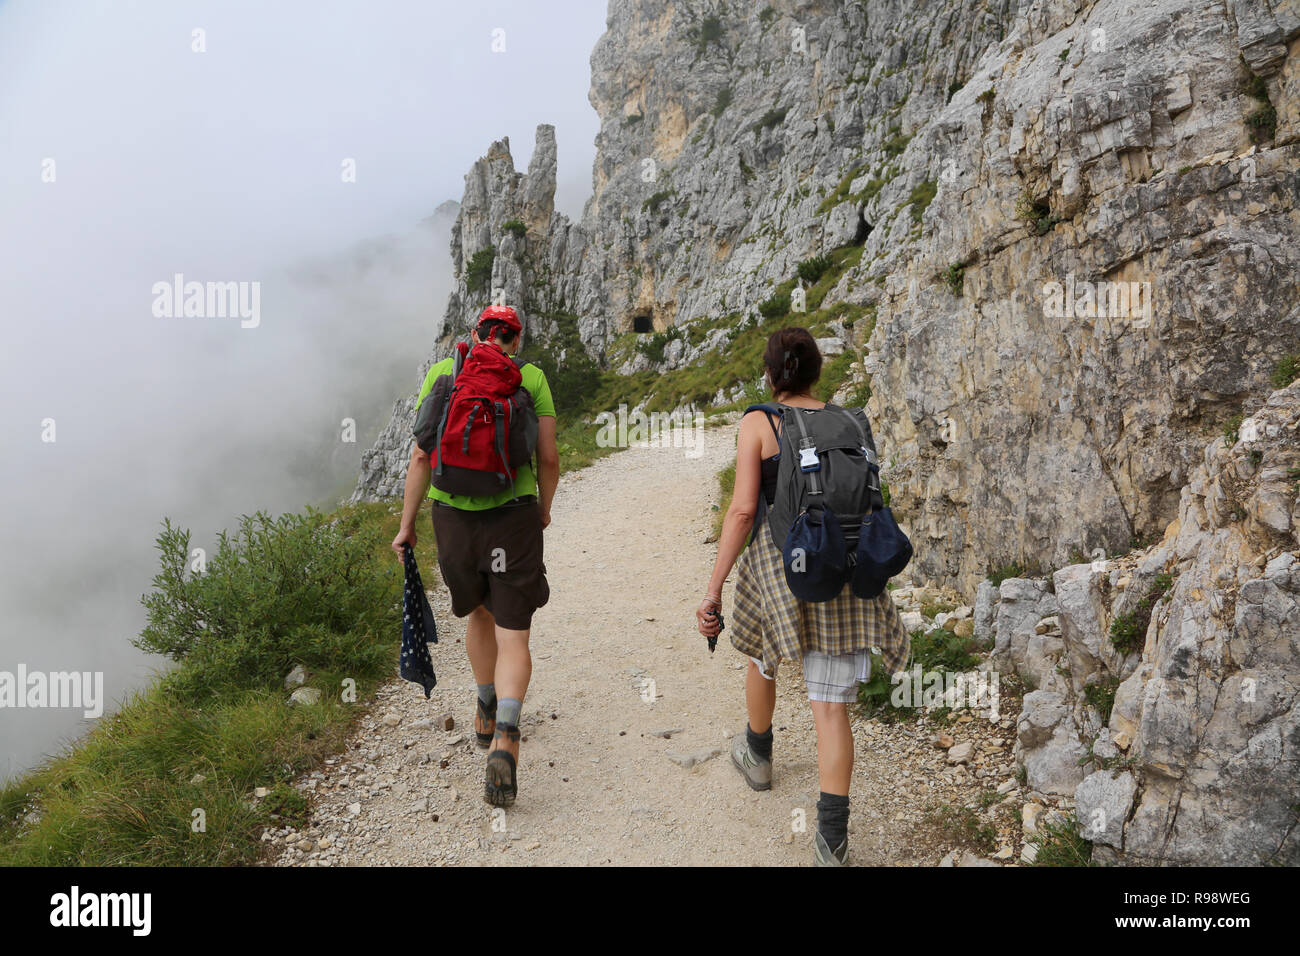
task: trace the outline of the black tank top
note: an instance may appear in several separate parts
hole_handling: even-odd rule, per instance
[[[777,454],[761,460],[760,466],[761,492],[768,506],[772,505],[774,501],[779,465],[780,454],[779,449]],[[762,412],[767,419],[780,446],[780,433],[771,415],[766,412]]]

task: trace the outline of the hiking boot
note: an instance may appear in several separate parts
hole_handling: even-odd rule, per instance
[[[832,851],[819,830],[815,833],[814,854],[814,865],[832,867],[845,866],[847,862],[847,837],[837,850]]]
[[[517,759],[506,749],[494,749],[487,755],[484,796],[485,802],[496,807],[512,807],[517,797],[518,788],[517,775]],[[513,725],[498,723],[495,733],[518,746],[520,739],[519,727]]]
[[[755,791],[767,791],[771,789],[772,771],[772,761],[758,757],[749,746],[746,734],[742,732],[732,740],[731,755],[734,764],[741,773],[748,785]]]

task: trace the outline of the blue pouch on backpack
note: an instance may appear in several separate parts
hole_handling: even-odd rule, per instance
[[[835,598],[842,590],[846,577],[846,571],[842,557],[846,552],[844,537],[838,520],[833,512],[816,506],[810,506],[799,515],[791,526],[782,549],[782,557],[787,585],[798,599],[810,602],[824,602]]]
[[[902,572],[913,556],[913,548],[909,540],[899,527],[888,506],[879,510],[871,511],[862,517],[850,578],[850,587],[855,596],[864,599],[874,598],[884,590],[889,579]]]

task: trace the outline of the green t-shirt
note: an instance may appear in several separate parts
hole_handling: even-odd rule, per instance
[[[463,510],[485,510],[503,505],[516,496],[537,494],[537,483],[532,462],[517,469],[513,492],[509,489],[492,496],[475,496],[453,495],[430,486],[427,497],[444,502]],[[539,418],[544,416],[555,417],[555,407],[549,386],[541,369],[529,362],[521,366],[522,386],[528,389],[533,399],[535,411]],[[415,403],[417,409],[440,375],[449,374],[453,368],[453,356],[431,366]]]

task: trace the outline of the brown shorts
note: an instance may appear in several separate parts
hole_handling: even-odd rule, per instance
[[[545,605],[550,597],[543,557],[543,534],[538,503],[534,500],[528,503],[479,511],[468,511],[435,502],[431,507],[440,571],[451,596],[453,615],[463,618],[482,604],[492,613],[497,624],[510,630],[528,630],[535,609]]]

